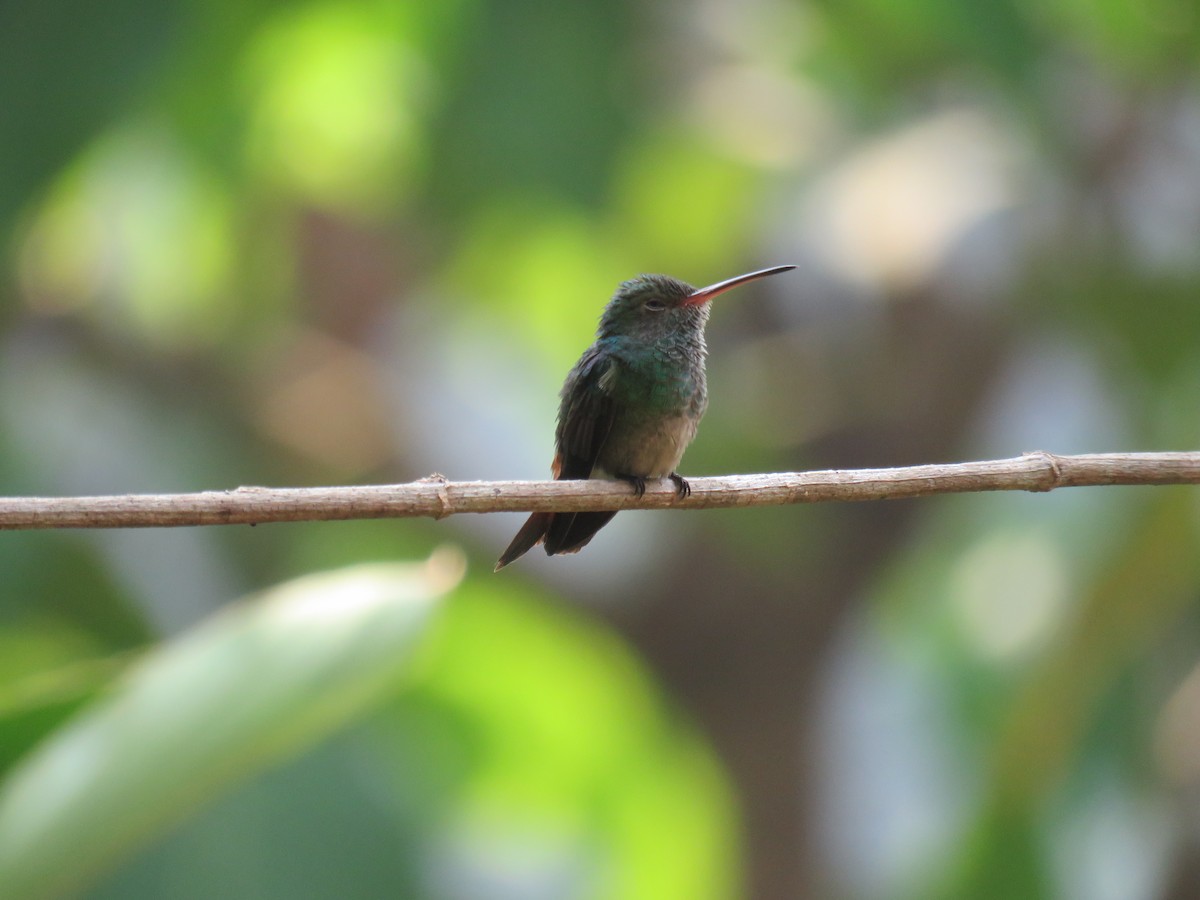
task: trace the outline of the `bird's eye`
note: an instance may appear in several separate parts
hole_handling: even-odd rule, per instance
[[[662,300],[654,299],[649,299],[644,304],[644,308],[650,311],[661,311],[665,309],[666,305]]]

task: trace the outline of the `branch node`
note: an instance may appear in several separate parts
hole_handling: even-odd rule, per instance
[[[1042,470],[1049,480],[1030,486],[1029,491],[1034,492],[1048,492],[1064,485],[1065,481],[1060,460],[1057,456],[1047,451],[1039,450],[1035,451],[1029,451],[1022,454],[1024,458],[1036,459],[1044,463],[1046,467]]]
[[[433,514],[433,518],[438,521],[454,513],[454,511],[447,487],[449,481],[447,477],[439,472],[435,471],[417,480],[417,483],[437,485],[435,493],[439,509]]]

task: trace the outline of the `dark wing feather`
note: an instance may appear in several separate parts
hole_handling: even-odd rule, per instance
[[[616,360],[593,345],[583,356],[570,373],[563,388],[556,434],[556,447],[560,465],[559,479],[589,479],[611,429],[615,414],[615,406],[611,393],[611,381]]]
[[[584,354],[570,374],[563,389],[556,438],[559,467],[558,478],[572,480],[590,478],[617,415],[610,387],[617,363],[612,357],[597,347],[592,347]],[[545,548],[548,555],[577,552],[616,514],[612,511],[555,514],[545,535]]]
[[[557,450],[552,469],[555,479],[587,479],[591,474],[612,426],[615,411],[609,387],[614,361],[595,346],[586,351],[569,375],[563,389],[556,435]],[[580,513],[533,513],[524,524],[496,564],[497,571],[521,556],[538,543],[544,541],[547,555],[579,551],[616,512],[585,512]]]

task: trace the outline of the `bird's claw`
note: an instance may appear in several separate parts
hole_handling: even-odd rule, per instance
[[[670,480],[674,483],[678,497],[686,498],[691,495],[691,488],[688,481],[677,473],[673,472],[669,476]]]
[[[640,498],[644,495],[646,488],[646,480],[644,477],[631,475],[620,475],[620,479],[632,485],[636,496]]]

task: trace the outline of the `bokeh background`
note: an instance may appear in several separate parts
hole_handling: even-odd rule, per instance
[[[800,269],[719,299],[709,328],[711,410],[683,466],[688,475],[911,464],[1051,452],[1190,449],[1200,443],[1200,9],[1190,0],[620,2],[51,0],[0,4],[0,492],[56,495],[407,481],[436,471],[458,480],[544,477],[549,465],[557,389],[618,281],[645,270],[704,284],[766,264],[796,263]],[[1189,488],[1114,488],[795,508],[622,514],[577,558],[529,557],[495,577],[490,568],[521,516],[129,532],[5,533],[0,546],[0,835],[37,834],[43,868],[90,897],[730,898],[1190,898],[1200,893],[1200,494]],[[366,562],[423,559],[444,543],[462,547],[467,573],[398,644],[393,672],[336,626],[295,641],[224,641],[265,599],[236,600],[299,576]],[[302,734],[251,715],[225,773],[202,792],[161,753],[123,748],[201,745],[230,718],[199,703],[224,673],[250,671],[233,689],[274,682],[279,647],[372,670],[372,691]],[[128,790],[61,797],[96,757],[125,772]],[[118,714],[138,683],[166,694],[146,721]],[[185,788],[139,819],[138,782]],[[209,640],[224,653],[189,669],[179,648]],[[54,748],[79,751],[56,777],[37,777]],[[88,855],[109,828],[121,846]],[[69,841],[68,822],[104,822]]]

